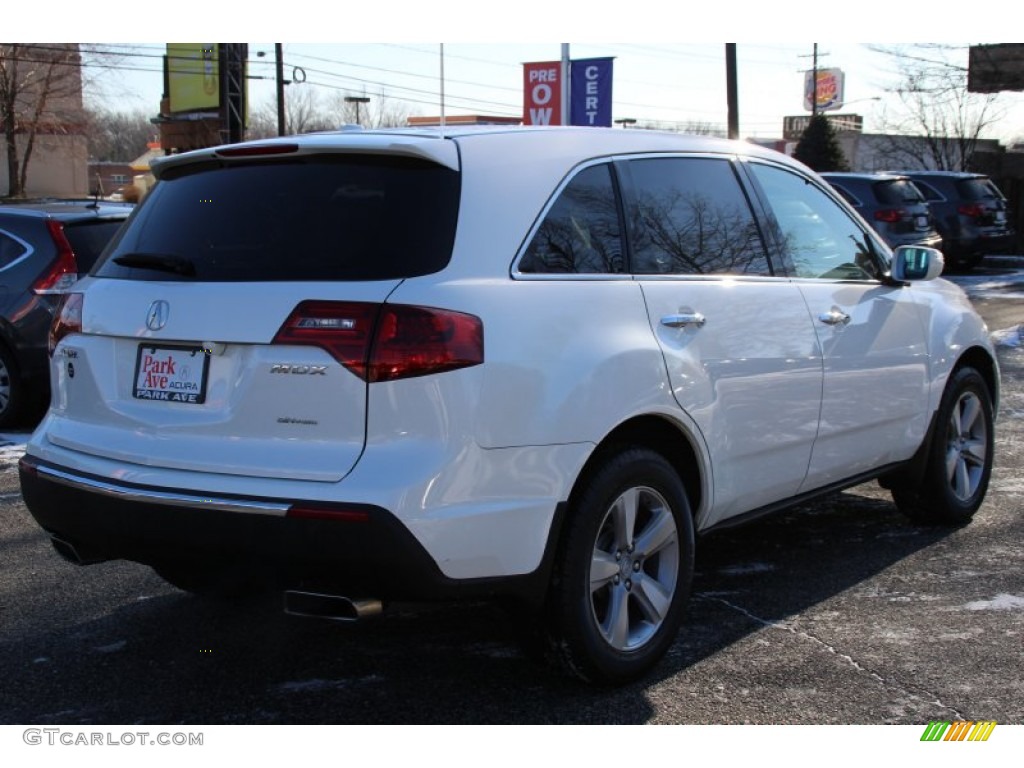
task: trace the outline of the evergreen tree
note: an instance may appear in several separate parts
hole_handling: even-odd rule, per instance
[[[839,143],[835,130],[825,115],[819,113],[813,117],[798,143],[793,156],[817,172],[849,171],[849,167]]]

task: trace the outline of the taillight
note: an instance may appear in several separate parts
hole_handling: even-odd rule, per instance
[[[874,217],[876,220],[888,223],[895,223],[901,221],[906,215],[906,211],[902,209],[880,209],[875,212]]]
[[[48,349],[51,357],[59,341],[68,335],[82,332],[82,315],[84,299],[84,293],[66,293],[62,298],[50,327],[48,338]]]
[[[33,292],[37,294],[62,294],[78,280],[78,267],[74,252],[65,234],[63,223],[49,218],[46,223],[58,253],[57,257],[45,274],[40,277],[32,286]]]
[[[963,204],[958,207],[958,212],[963,215],[973,218],[978,218],[985,215],[985,209],[983,205],[976,203],[971,204]]]
[[[428,375],[476,365],[483,362],[483,322],[473,315],[441,309],[406,305],[353,302],[306,301],[298,305],[275,336],[273,343],[319,346],[327,351],[345,367],[367,382],[379,382]]]

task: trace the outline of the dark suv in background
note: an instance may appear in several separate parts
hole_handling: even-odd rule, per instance
[[[106,245],[133,209],[132,205],[88,201],[49,201],[0,203],[0,429],[20,422],[32,406],[45,403],[49,395],[47,337],[54,310],[62,294],[90,269]]]
[[[892,249],[902,245],[916,245],[940,248],[941,238],[934,225],[933,217],[923,195],[908,177],[900,174],[878,173],[822,173],[823,177],[845,198],[878,233]]]
[[[1007,203],[1005,197],[988,176],[975,173],[942,171],[909,171],[905,173],[920,190],[929,204],[938,231],[942,238],[942,248],[947,264],[964,269],[970,269],[978,265],[986,255],[1009,252],[1016,245],[1016,234],[1007,222]]]

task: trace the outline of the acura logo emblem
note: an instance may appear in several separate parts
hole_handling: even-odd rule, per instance
[[[169,303],[164,300],[157,300],[152,303],[147,314],[146,324],[149,329],[153,331],[161,330],[165,326],[168,319],[170,310]]]

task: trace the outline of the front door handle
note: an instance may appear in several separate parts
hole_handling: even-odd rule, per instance
[[[837,308],[833,307],[830,311],[819,315],[818,320],[828,325],[839,325],[846,326],[851,320],[850,315]]]
[[[704,326],[706,322],[705,316],[698,312],[693,312],[689,313],[683,313],[664,316],[660,319],[661,324],[667,327],[676,328],[691,326],[695,326],[699,328]]]

